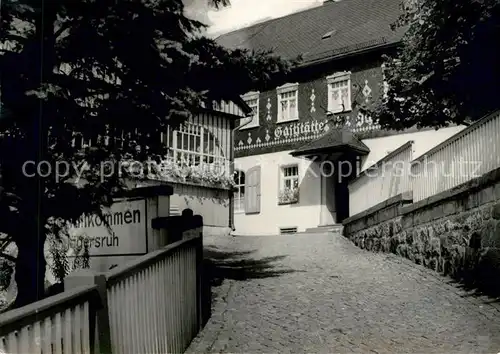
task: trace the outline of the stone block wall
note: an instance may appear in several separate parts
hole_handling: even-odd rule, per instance
[[[500,295],[500,230],[500,168],[459,186],[416,203],[411,203],[411,195],[401,195],[393,198],[348,219],[344,223],[344,235],[360,247],[375,252],[391,252],[461,281],[495,295]]]

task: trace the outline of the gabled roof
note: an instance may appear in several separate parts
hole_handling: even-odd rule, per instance
[[[302,54],[304,64],[327,58],[341,56],[370,48],[394,44],[400,41],[404,30],[392,31],[390,25],[397,20],[401,12],[401,7],[402,0],[342,0],[326,2],[320,6],[257,24],[219,36],[216,41],[221,45],[231,49],[242,48],[253,50],[272,50],[275,54],[287,59],[293,59]]]
[[[316,155],[314,154],[327,153],[341,151],[346,151],[348,150],[357,152],[358,154],[365,155],[369,153],[370,149],[351,132],[345,129],[330,129],[329,131],[319,138],[309,142],[289,154],[295,157],[299,156]]]

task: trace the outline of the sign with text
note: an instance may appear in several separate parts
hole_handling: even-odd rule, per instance
[[[278,126],[274,131],[274,136],[276,140],[283,139],[287,139],[313,135],[318,135],[324,132],[327,125],[328,120],[326,119],[323,121],[317,121],[315,120],[303,122],[291,123],[285,126]]]
[[[104,216],[105,222],[97,215],[84,216],[69,230],[70,240],[70,248],[75,249],[81,247],[85,241],[89,246],[89,252],[90,256],[142,254],[147,253],[147,245],[146,200],[135,200],[133,201],[124,201],[113,204],[110,209],[104,211]]]

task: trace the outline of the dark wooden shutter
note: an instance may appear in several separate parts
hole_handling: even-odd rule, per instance
[[[253,214],[260,213],[260,199],[261,191],[260,180],[261,170],[260,166],[255,166],[247,171],[246,175],[245,190],[245,214]]]

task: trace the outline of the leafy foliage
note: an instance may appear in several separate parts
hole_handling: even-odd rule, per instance
[[[298,202],[299,195],[299,191],[298,187],[296,187],[291,189],[289,188],[285,188],[279,192],[278,199],[279,204],[289,204]]]
[[[7,289],[10,284],[11,278],[13,271],[14,267],[14,263],[10,261],[5,259],[1,259],[0,262],[0,291],[3,291]]]
[[[48,252],[50,258],[48,265],[57,282],[62,283],[65,278],[72,270],[90,268],[89,242],[84,242],[87,240],[86,236],[79,236],[72,240],[69,231],[70,223],[63,219],[48,218],[46,226],[47,230]]]
[[[388,98],[377,107],[375,114],[383,127],[398,130],[414,126],[423,127],[442,127],[451,123],[460,124],[476,120],[485,114],[498,108],[497,97],[500,80],[500,52],[497,47],[500,36],[500,2],[496,0],[466,0],[462,1],[442,0],[420,0],[414,2],[413,11],[406,11],[395,26],[407,28],[401,48],[396,55],[385,57],[385,75],[389,85]]]
[[[46,228],[50,217],[72,223],[83,215],[94,213],[102,214],[102,208],[111,205],[113,195],[124,188],[123,179],[130,176],[120,168],[122,159],[144,160],[164,156],[166,148],[160,141],[159,135],[167,125],[174,128],[192,116],[201,104],[211,100],[231,100],[252,89],[265,89],[281,82],[293,63],[284,62],[267,52],[256,53],[244,50],[227,50],[199,34],[204,24],[185,18],[182,0],[52,0],[3,0],[0,15],[0,60],[1,76],[0,155],[2,198],[0,205],[0,231],[8,234],[17,245],[19,252],[16,266],[19,306],[43,297],[41,287],[45,265],[43,247],[50,230]],[[57,273],[61,278],[69,267],[61,260]],[[225,0],[212,0],[213,5],[220,6],[227,4]]]

